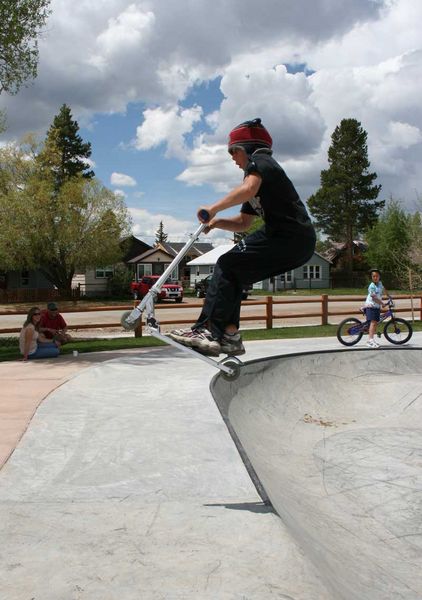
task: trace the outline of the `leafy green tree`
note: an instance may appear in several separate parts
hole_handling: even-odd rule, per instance
[[[411,243],[410,254],[412,262],[422,267],[422,215],[418,210],[410,219],[410,227]]]
[[[36,77],[39,52],[37,39],[40,35],[50,13],[50,0],[0,0],[0,93],[6,92],[10,94],[16,94],[25,82]]]
[[[387,205],[385,209],[380,216],[378,222],[366,233],[366,240],[368,244],[366,255],[368,263],[373,267],[379,268],[380,270],[393,272],[396,276],[400,275],[400,271],[404,272],[411,263],[410,251],[412,242],[411,227],[411,216],[405,212],[398,201],[392,199]]]
[[[411,263],[407,273],[408,279],[409,289],[422,289],[422,217],[420,212],[417,212],[410,217],[410,239],[411,237],[409,255]]]
[[[155,234],[155,244],[164,243],[168,240],[168,235],[164,232],[164,228],[163,223],[161,220],[158,228]]]
[[[129,295],[130,285],[133,280],[133,270],[129,268],[123,263],[118,263],[115,268],[113,276],[110,282],[110,290],[113,298],[120,297],[127,298]]]
[[[368,159],[367,140],[367,133],[356,119],[343,119],[333,132],[331,145],[328,151],[328,158],[329,168],[321,172],[319,190],[308,199],[308,206],[317,228],[332,240],[338,242],[346,242],[347,250],[347,269],[352,271],[353,257],[353,240],[357,238],[369,227],[373,226],[376,222],[380,211],[384,206],[385,202],[376,200],[381,189],[381,185],[373,185],[378,174],[369,172],[370,163]]]
[[[49,174],[29,152],[27,147],[12,146],[0,149],[0,218],[2,225],[0,232],[0,268],[7,269],[39,268],[53,284],[66,293],[70,292],[73,275],[78,270],[105,264],[112,264],[120,260],[122,256],[120,241],[130,231],[130,217],[122,199],[107,189],[97,180],[77,175],[66,180],[60,188],[56,189],[56,174],[52,170]]]
[[[73,120],[70,108],[65,104],[63,104],[48,131],[44,147],[37,158],[40,168],[49,174],[54,172],[56,190],[60,188],[66,181],[74,177],[79,176],[89,179],[94,178],[94,173],[91,169],[90,163],[86,161],[91,157],[91,143],[83,141],[80,135],[78,134],[79,128],[77,121]]]
[[[317,239],[315,251],[322,255],[323,255],[329,251],[331,249],[332,245],[330,241],[329,240],[325,240]]]
[[[249,228],[244,232],[235,232],[233,236],[233,240],[235,244],[242,240],[245,236],[250,234],[256,231],[261,228],[264,224],[264,221],[262,217],[256,217]]]

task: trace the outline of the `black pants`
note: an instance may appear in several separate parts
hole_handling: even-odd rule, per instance
[[[224,334],[227,325],[232,324],[239,328],[242,287],[286,272],[305,264],[313,255],[316,238],[312,229],[302,235],[298,233],[285,233],[268,237],[264,228],[247,236],[232,249],[218,259],[212,279],[209,286],[202,311],[196,323],[193,328],[204,327],[208,328],[216,339],[220,340]]]

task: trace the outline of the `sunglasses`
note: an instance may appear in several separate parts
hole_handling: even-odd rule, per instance
[[[33,316],[39,316],[42,314],[39,312],[35,312],[37,313],[33,313]]]

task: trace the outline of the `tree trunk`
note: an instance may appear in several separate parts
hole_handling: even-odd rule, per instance
[[[350,275],[353,271],[353,229],[351,225],[348,225],[347,229],[346,242],[346,254],[345,269]]]
[[[75,269],[71,268],[69,272],[61,265],[44,265],[39,269],[51,283],[56,286],[58,290],[61,297],[71,298],[72,292],[72,281]]]

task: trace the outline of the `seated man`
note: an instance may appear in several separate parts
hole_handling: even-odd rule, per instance
[[[58,311],[57,303],[51,302],[47,306],[47,311],[43,311],[41,317],[39,330],[43,333],[46,338],[51,339],[61,345],[65,344],[71,341],[71,337],[67,332],[67,325],[64,319]]]

